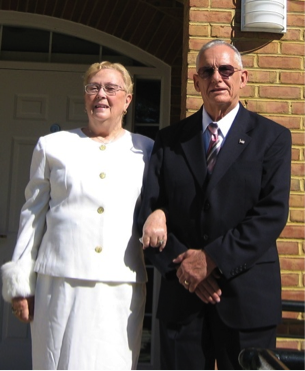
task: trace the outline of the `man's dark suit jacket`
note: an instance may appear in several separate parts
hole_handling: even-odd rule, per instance
[[[216,307],[221,318],[230,327],[240,329],[249,329],[278,324],[281,318],[281,284],[279,262],[276,241],[287,221],[290,184],[291,135],[289,130],[270,120],[247,110],[240,103],[240,108],[220,152],[212,176],[208,180],[202,129],[202,109],[191,116],[174,125],[161,130],[157,136],[149,167],[138,225],[142,228],[147,216],[157,208],[164,208],[167,214],[168,240],[164,251],[160,253],[156,248],[149,248],[144,251],[151,262],[162,274],[157,317],[167,322],[185,323],[198,314],[205,304],[194,294],[189,293],[177,280],[172,259],[188,249],[203,249],[215,262],[222,274],[218,282],[222,291],[221,301]]]

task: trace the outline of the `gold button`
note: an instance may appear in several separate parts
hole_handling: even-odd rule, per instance
[[[107,176],[106,175],[105,173],[100,173],[100,178],[103,179]]]
[[[104,208],[103,207],[99,207],[97,210],[98,213],[101,214],[104,212]]]
[[[102,251],[102,247],[98,246],[95,248],[95,250],[97,253],[101,253]]]
[[[102,144],[99,148],[100,150],[104,151],[106,149],[106,145]]]

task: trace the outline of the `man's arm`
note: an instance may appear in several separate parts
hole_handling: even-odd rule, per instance
[[[170,230],[167,231],[166,242],[166,246],[160,253],[159,249],[148,247],[147,248],[148,240],[151,247],[157,242],[153,240],[150,244],[150,237],[148,234],[158,229],[164,220],[163,217],[170,218],[168,214],[167,201],[164,176],[162,170],[163,159],[164,151],[160,134],[158,132],[155,142],[148,169],[148,172],[142,197],[142,201],[138,221],[138,226],[140,233],[144,233],[143,237],[146,249],[144,251],[145,255],[150,261],[160,272],[164,276],[171,276],[176,274],[177,265],[173,261],[178,255],[188,250],[187,247],[176,238]],[[161,219],[157,220],[156,226],[154,227],[148,223],[145,227],[145,231],[143,230],[145,223],[150,215],[157,210],[164,211],[158,214]]]

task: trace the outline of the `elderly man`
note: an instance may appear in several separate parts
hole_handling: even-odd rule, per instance
[[[196,65],[197,71],[193,78],[195,89],[202,95],[203,105],[198,112],[176,124],[162,130],[158,133],[151,159],[139,223],[143,231],[143,245],[147,256],[162,274],[162,278],[157,315],[160,322],[161,346],[161,365],[163,369],[212,369],[216,359],[218,369],[239,369],[238,356],[242,349],[248,347],[275,348],[276,328],[281,319],[281,287],[279,263],[276,240],[287,222],[290,182],[291,138],[289,130],[274,122],[244,108],[239,101],[240,92],[246,85],[249,75],[243,68],[240,54],[234,46],[221,40],[215,40],[203,46],[199,52]],[[163,227],[167,223],[168,233],[161,242],[161,249],[154,248],[160,243],[154,238]]]

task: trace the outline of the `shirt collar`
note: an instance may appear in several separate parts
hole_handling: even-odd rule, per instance
[[[226,115],[220,120],[217,123],[222,134],[225,138],[239,110],[239,104],[236,104],[238,105],[234,108]],[[206,111],[204,106],[203,105],[202,114],[202,123],[203,133],[206,130],[208,125],[213,121],[210,117]]]

